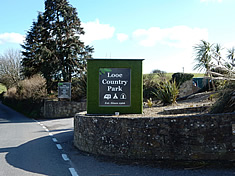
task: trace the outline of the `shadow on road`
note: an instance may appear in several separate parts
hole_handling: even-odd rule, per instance
[[[52,176],[65,175],[71,175],[69,172],[68,168],[70,167],[69,163],[64,162],[61,156],[61,152],[57,149],[55,144],[51,139],[51,137],[47,136],[49,137],[44,137],[36,139],[21,145],[17,147],[7,148],[0,148],[0,153],[7,153],[5,157],[6,160],[8,164],[16,168],[18,168],[29,172]],[[66,134],[62,134],[60,135],[64,135]],[[72,132],[67,132],[70,133]]]
[[[18,123],[29,123],[33,121],[33,120],[26,117],[20,113],[17,112],[13,110],[7,106],[2,104],[1,102],[0,104],[0,124],[3,123],[13,123],[11,122]]]

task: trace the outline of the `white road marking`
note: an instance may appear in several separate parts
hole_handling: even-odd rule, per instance
[[[79,176],[74,168],[69,168],[69,170],[72,176]],[[45,131],[49,132],[50,131],[46,128],[48,127],[43,126],[45,125],[40,122],[35,120],[37,123],[38,124],[42,126],[43,129],[44,127]],[[62,157],[64,161],[69,161],[69,159],[67,155],[66,154],[62,154]],[[58,141],[58,140],[52,136],[55,136],[51,133],[49,133],[49,136],[53,137],[53,139],[52,137],[53,142],[57,143]],[[57,148],[60,150],[62,150],[63,149],[61,145],[60,144],[56,144]]]
[[[75,170],[74,168],[69,168],[69,170],[72,176],[79,176]]]
[[[56,138],[52,138],[52,139],[56,144],[58,142]]]
[[[66,161],[69,161],[69,159],[67,155],[66,154],[62,154],[62,158]]]
[[[60,150],[62,150],[63,149],[61,145],[60,144],[56,144],[57,148]]]

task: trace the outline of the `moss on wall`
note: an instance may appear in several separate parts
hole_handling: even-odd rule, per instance
[[[113,114],[116,112],[120,112],[120,114],[131,113],[135,113],[137,114],[142,113],[143,109],[143,86],[142,65],[142,61],[144,60],[136,59],[89,59],[88,62],[88,75],[87,98],[87,113],[90,114]],[[131,105],[128,107],[100,107],[99,104],[99,69],[101,68],[130,68],[131,70]]]

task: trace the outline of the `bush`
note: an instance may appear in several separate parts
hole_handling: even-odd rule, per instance
[[[72,100],[77,101],[81,101],[79,100],[84,99],[86,98],[87,90],[87,75],[84,74],[82,75],[81,76],[77,78],[73,78],[72,83],[71,93],[72,95]]]
[[[155,80],[154,79],[154,74],[147,74],[143,76],[143,95],[145,102],[148,98],[149,99],[154,97],[153,91],[154,92],[155,89],[157,89],[157,84]]]
[[[45,98],[47,96],[46,85],[46,80],[42,77],[39,75],[34,75],[32,78],[23,80],[18,83],[18,85],[7,90],[6,97],[20,100],[27,99],[37,100]]]
[[[33,78],[23,80],[18,83],[18,85],[7,90],[6,94],[4,94],[4,96],[3,103],[24,114],[30,117],[36,118],[40,116],[41,108],[43,101],[43,100],[47,95],[46,86],[46,82],[44,78],[43,79],[40,75],[36,75],[32,77]]]
[[[193,74],[185,73],[174,73],[172,76],[172,80],[175,80],[176,82],[176,84],[178,87],[184,83],[185,81],[190,80],[195,76]]]
[[[217,101],[212,107],[210,111],[210,113],[224,113],[235,112],[235,83],[230,83],[230,84],[226,86],[224,90],[221,92],[221,96]]]
[[[179,93],[179,90],[177,86],[175,81],[169,82],[171,81],[164,81],[166,82],[159,83],[156,90],[153,93],[159,101],[160,100],[164,105],[168,104],[172,104],[176,103],[176,99]]]

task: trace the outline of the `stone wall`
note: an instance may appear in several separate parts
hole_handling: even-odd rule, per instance
[[[214,115],[209,114],[205,115],[159,118],[130,118],[107,116],[89,116],[78,114],[76,114],[74,122],[74,144],[80,150],[94,154],[131,159],[153,159],[160,160],[164,159],[169,160],[234,160],[235,156],[234,150],[235,144],[235,136],[232,131],[232,124],[235,124],[235,113],[230,114]]]
[[[86,109],[86,102],[82,102],[64,101],[44,101],[44,104],[42,108],[42,113],[44,118],[50,118],[67,117],[73,117],[76,113],[87,110]]]

